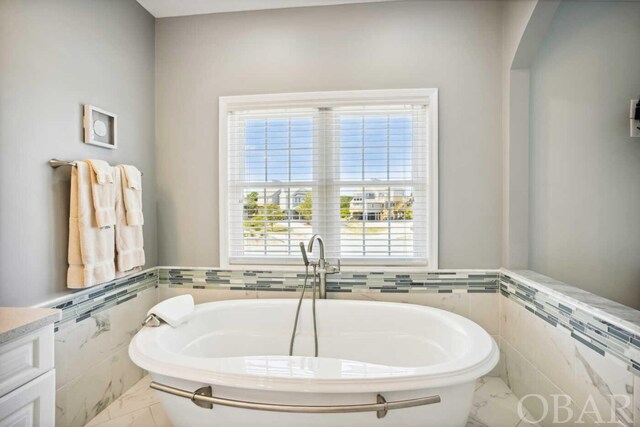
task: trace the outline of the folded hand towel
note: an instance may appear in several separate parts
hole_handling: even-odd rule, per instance
[[[91,174],[90,167],[86,162],[78,161],[76,167],[72,168],[70,202],[69,237],[68,258],[69,266],[67,276],[67,284],[69,288],[83,288],[113,280],[115,276],[114,231],[113,227],[107,228],[100,228],[96,222],[92,193]]]
[[[195,307],[193,297],[190,295],[182,295],[180,296],[174,297],[161,302],[150,309],[147,314],[148,315],[152,314],[161,319],[173,327],[177,327],[192,317],[195,311]]]
[[[87,162],[89,162],[98,184],[103,185],[103,184],[114,183],[114,179],[112,171],[112,168],[106,161],[93,159],[88,159]]]
[[[125,210],[125,202],[126,180],[125,173],[123,168],[116,168],[115,181],[117,190],[115,201],[116,219],[115,232],[117,277],[120,277],[139,270],[145,263],[145,253],[143,247],[143,229],[142,225],[131,225],[127,224]]]
[[[136,225],[143,225],[144,221],[142,209],[142,192],[141,173],[135,166],[127,165],[120,165],[117,167],[121,170],[122,186],[122,190],[126,215],[127,224],[131,226]]]
[[[90,165],[92,173],[90,174],[93,200],[95,210],[96,220],[99,227],[107,227],[115,224],[115,197],[116,189],[114,183],[114,170],[106,161],[91,159],[86,161]]]
[[[133,188],[138,190],[142,190],[141,181],[142,174],[135,166],[129,165],[120,165],[120,167],[124,169],[126,178],[126,186],[129,188]]]

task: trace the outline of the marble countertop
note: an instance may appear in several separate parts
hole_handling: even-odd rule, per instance
[[[4,343],[36,330],[54,322],[61,318],[61,310],[48,308],[12,307],[0,307],[0,344]]]

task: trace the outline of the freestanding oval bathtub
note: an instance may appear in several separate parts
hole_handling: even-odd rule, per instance
[[[329,426],[334,427],[381,426],[464,426],[471,406],[475,380],[488,372],[497,364],[499,353],[495,342],[481,327],[466,318],[438,309],[408,304],[360,301],[328,300],[317,301],[319,357],[313,357],[314,343],[310,300],[303,302],[293,356],[287,356],[297,300],[230,300],[197,305],[194,317],[177,328],[164,324],[158,327],[144,327],[132,340],[128,353],[135,364],[149,371],[152,381],[167,387],[158,395],[174,427],[205,426]],[[376,404],[382,396],[387,403],[436,396],[427,404],[382,412],[308,413],[274,412],[213,404],[212,410],[196,404],[190,398],[197,389],[211,385],[213,397],[245,402],[316,407]],[[166,393],[167,389],[182,390],[182,396]]]

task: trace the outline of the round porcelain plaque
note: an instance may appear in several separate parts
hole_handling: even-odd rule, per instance
[[[107,133],[107,127],[105,123],[103,121],[99,120],[95,120],[93,124],[93,128],[94,132],[97,136],[104,137]]]

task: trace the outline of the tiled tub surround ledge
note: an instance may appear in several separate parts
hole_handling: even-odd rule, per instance
[[[568,405],[571,415],[566,412],[561,420],[569,418],[563,425],[595,425],[640,426],[640,373],[638,363],[640,353],[637,317],[638,312],[530,271],[504,271],[501,275],[500,321],[501,377],[518,397],[533,394],[541,396],[525,400],[524,405],[536,419],[542,418],[541,425],[556,425],[551,411],[544,413],[543,400],[552,409],[555,395],[559,406]]]
[[[500,277],[500,291],[503,296],[521,305],[528,311],[555,328],[562,328],[569,336],[602,356],[610,358],[626,368],[635,375],[640,375],[640,312],[531,271],[503,272]]]
[[[98,313],[109,309],[137,297],[140,292],[150,288],[158,288],[158,268],[151,268],[138,273],[89,288],[40,304],[39,307],[49,307],[62,310],[62,318],[56,322],[56,332],[62,327],[66,327],[71,324],[80,322]]]
[[[506,276],[523,284],[528,285],[547,294],[556,299],[569,302],[581,310],[595,317],[633,332],[637,335],[640,335],[640,311],[628,307],[557,280],[529,270],[516,270],[512,271],[503,269],[501,272],[502,277]]]
[[[502,359],[497,371],[517,395],[559,392],[569,395],[575,408],[584,403],[588,391],[600,396],[597,406],[607,410],[604,398],[610,393],[634,398],[635,411],[640,413],[640,372],[638,368],[640,333],[640,316],[639,312],[529,271],[487,270],[454,270],[433,272],[346,272],[328,276],[328,298],[407,302],[442,308],[470,318],[485,328],[500,343]],[[299,271],[246,271],[210,268],[158,267],[97,287],[84,290],[40,306],[56,307],[64,311],[56,332],[56,359],[58,374],[57,416],[60,425],[79,426],[91,419],[145,374],[128,359],[127,346],[149,308],[160,300],[183,293],[192,293],[198,302],[240,298],[294,297],[303,285],[304,273]],[[620,425],[640,425],[640,415],[620,404],[614,404]],[[532,414],[541,412],[530,399],[526,405]]]
[[[86,289],[52,301],[47,305],[62,309],[62,319],[56,323],[55,344],[56,384],[56,425],[73,427],[82,426],[118,398],[144,376],[145,372],[131,362],[128,356],[128,345],[132,337],[140,328],[147,311],[158,302],[158,284],[157,269],[153,268],[106,284]]]

